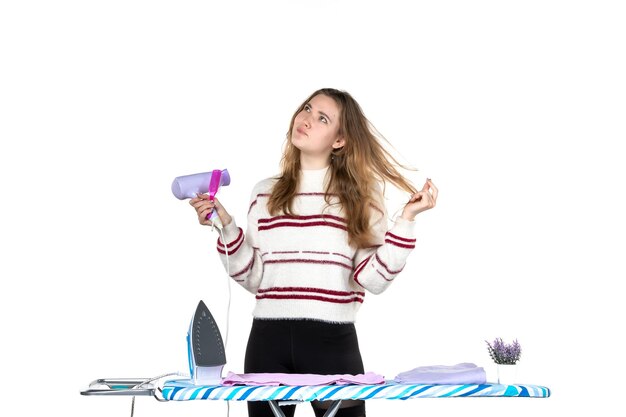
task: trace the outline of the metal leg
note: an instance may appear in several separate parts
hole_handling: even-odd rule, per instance
[[[340,407],[342,400],[335,400],[327,410],[323,417],[334,417]],[[285,417],[285,415],[280,408],[276,400],[270,400],[268,402],[275,416],[276,417]]]
[[[275,416],[276,417],[285,417],[285,415],[280,408],[276,400],[270,400],[269,403],[270,407],[272,410]]]
[[[339,410],[341,403],[342,400],[335,400],[331,405],[326,412],[323,417],[334,417],[338,410]]]

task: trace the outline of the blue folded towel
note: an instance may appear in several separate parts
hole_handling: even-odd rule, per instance
[[[482,367],[478,367],[472,363],[461,363],[454,365],[445,365],[423,366],[415,368],[409,371],[403,372],[397,375],[393,380],[399,383],[428,384],[484,384],[486,381],[486,373]]]

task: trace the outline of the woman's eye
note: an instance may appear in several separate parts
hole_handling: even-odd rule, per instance
[[[305,105],[304,109],[306,112],[310,112],[311,110],[311,109],[309,105]]]
[[[326,118],[327,117],[321,116],[320,118],[320,122],[321,121],[326,124],[328,123],[328,122]]]

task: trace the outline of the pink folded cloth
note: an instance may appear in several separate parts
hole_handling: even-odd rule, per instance
[[[236,374],[228,371],[227,377],[223,379],[222,384],[227,386],[240,385],[265,385],[270,386],[287,385],[291,386],[310,385],[339,385],[360,384],[364,385],[381,384],[385,382],[383,376],[370,372],[364,374],[352,375],[347,374],[339,375],[298,374],[276,373],[256,373]]]

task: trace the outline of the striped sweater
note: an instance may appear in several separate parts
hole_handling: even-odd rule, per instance
[[[336,198],[331,198],[331,206],[324,201],[324,188],[328,167],[320,170],[302,170],[299,189],[293,205],[294,215],[269,215],[267,204],[275,179],[264,179],[254,187],[249,208],[246,234],[233,221],[224,228],[224,242],[218,237],[217,248],[222,261],[226,266],[226,248],[228,252],[231,278],[256,296],[256,305],[253,312],[254,318],[277,319],[309,319],[342,323],[355,322],[357,312],[364,300],[366,290],[375,294],[383,292],[402,270],[408,256],[415,246],[414,223],[398,217],[390,230],[382,197],[378,200],[382,209],[372,210],[371,225],[376,242],[372,248],[356,249],[349,245],[346,222]]]

